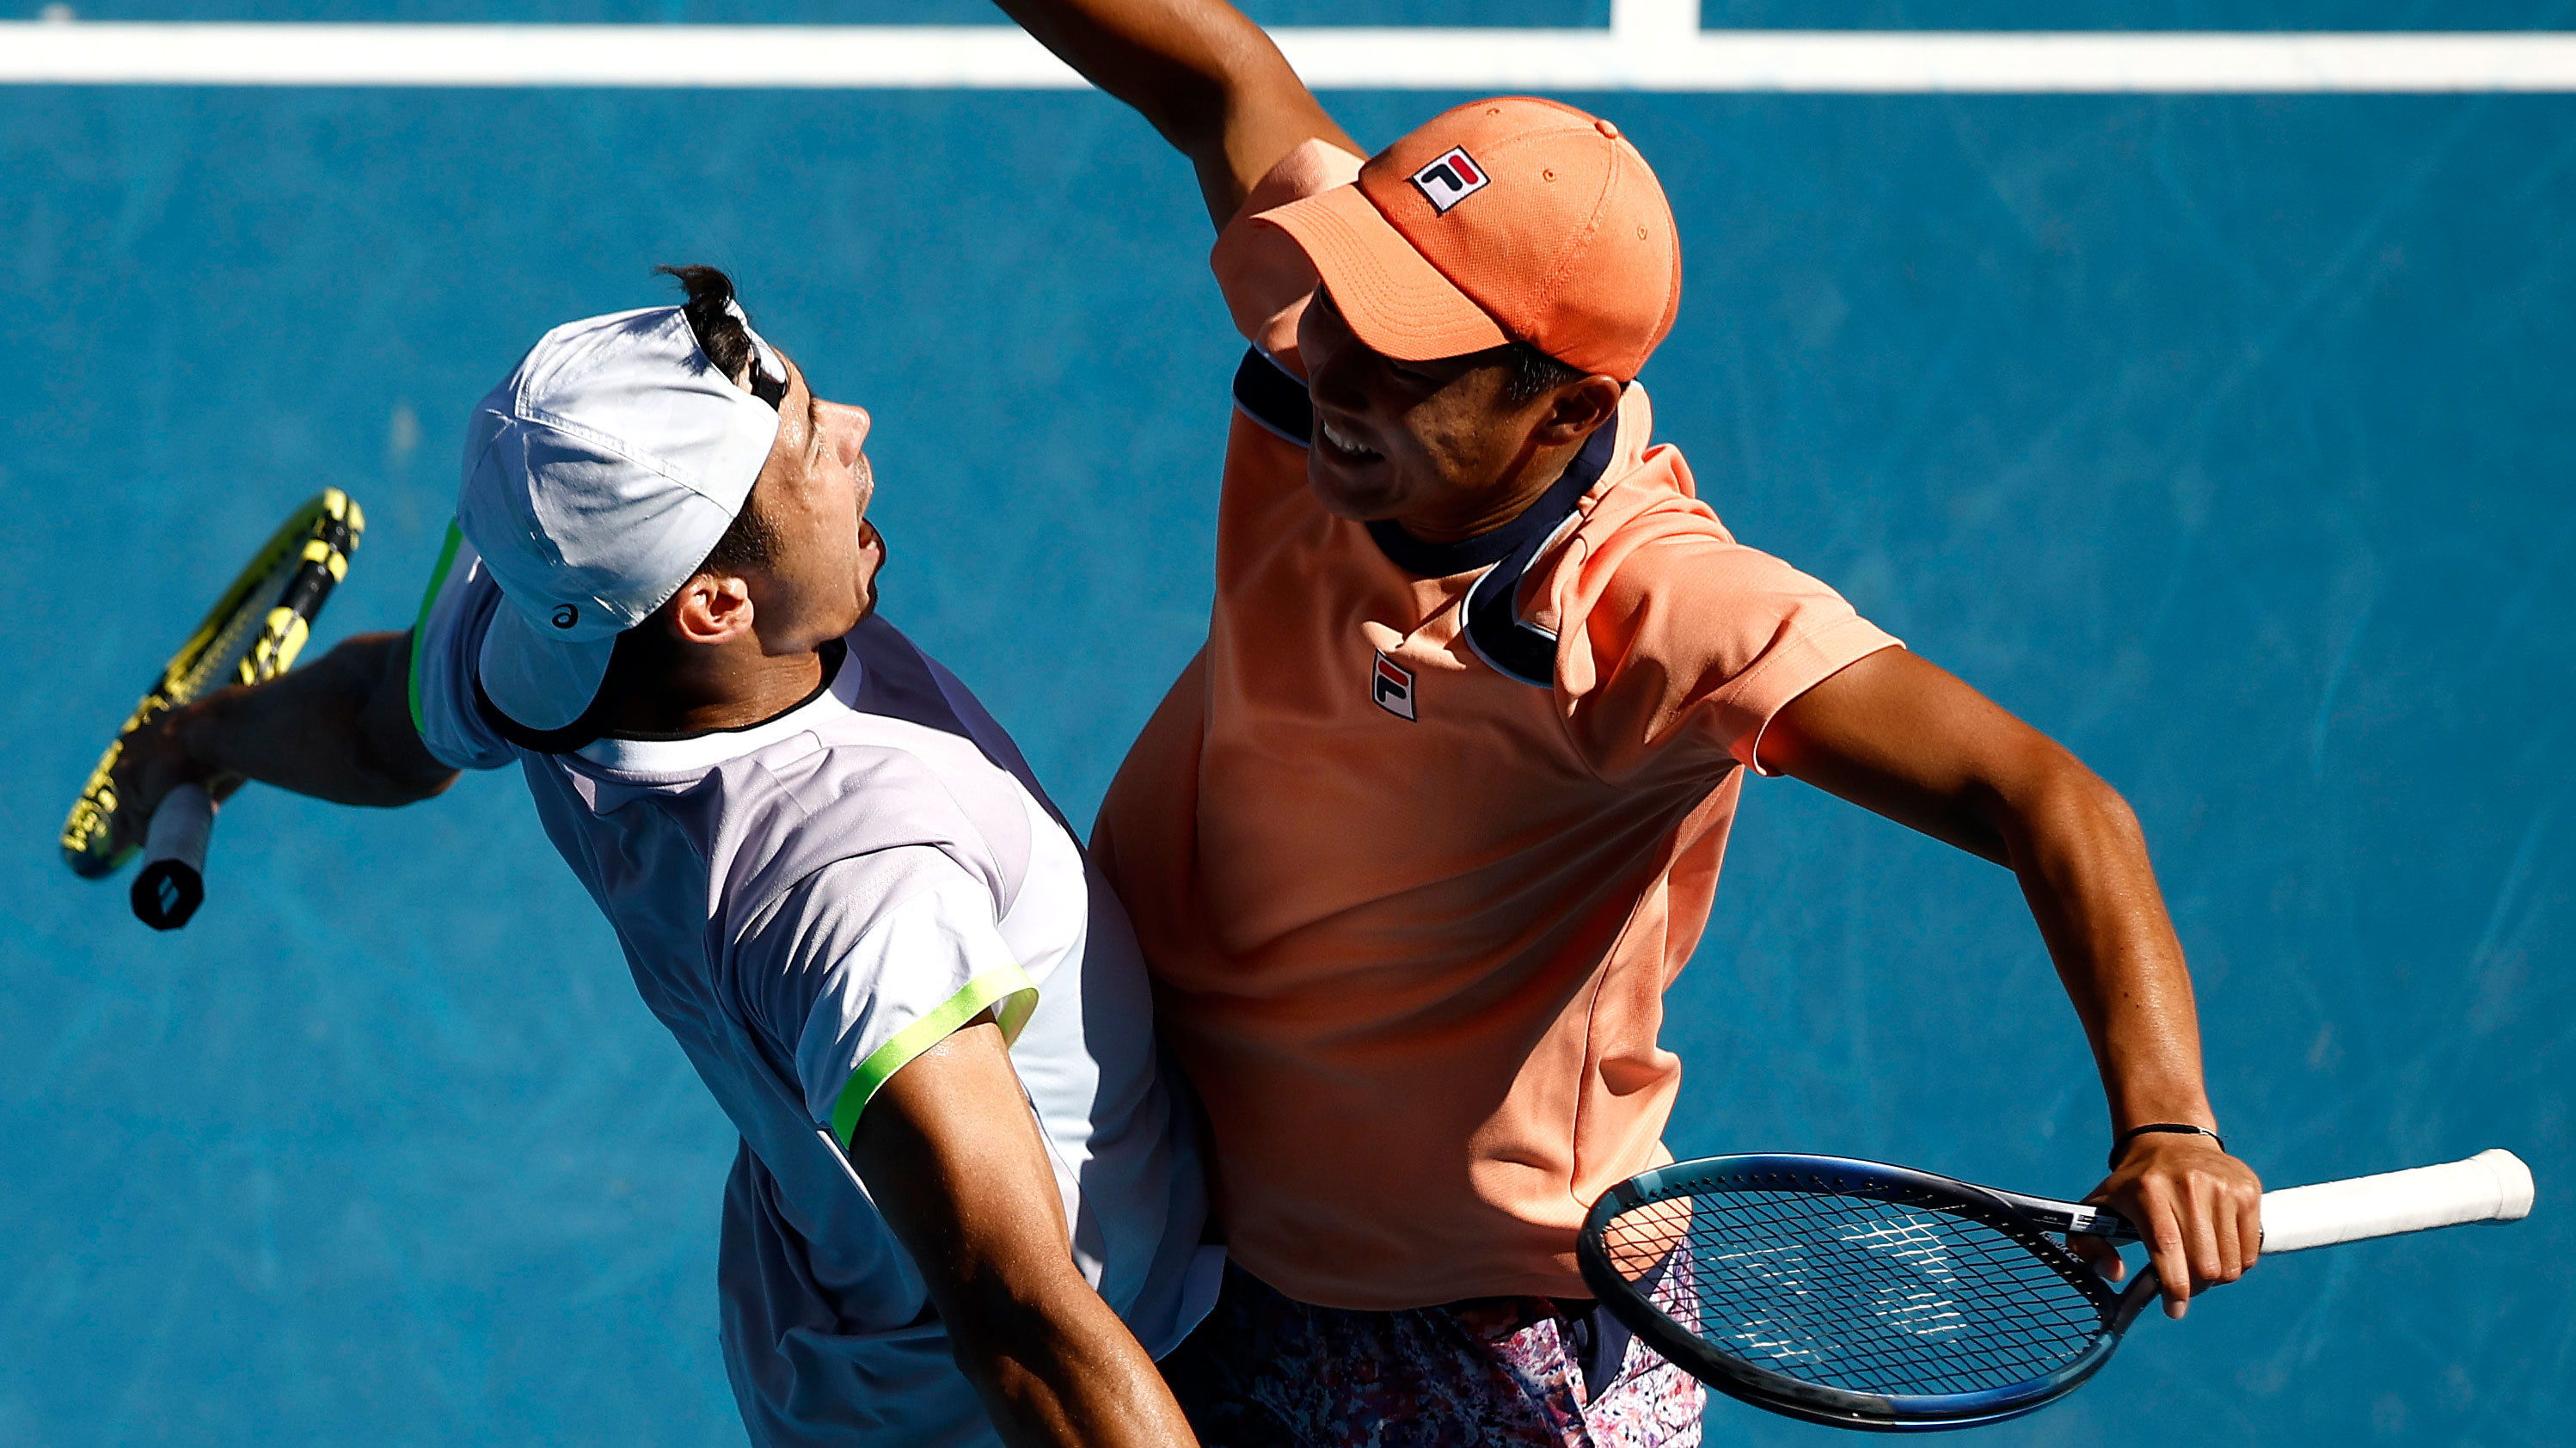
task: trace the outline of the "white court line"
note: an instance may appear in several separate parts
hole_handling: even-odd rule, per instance
[[[1700,31],[1696,0],[1615,0],[1608,29],[1286,28],[1273,34],[1302,77],[1318,89],[1899,93],[2576,92],[2576,32],[1974,32]],[[132,84],[438,87],[923,88],[1055,89],[1081,87],[1080,79],[1017,29],[1003,26],[752,26],[38,22],[0,24],[0,84]]]

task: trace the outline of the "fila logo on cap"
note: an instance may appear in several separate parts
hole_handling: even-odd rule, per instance
[[[1415,675],[1380,652],[1375,655],[1373,683],[1373,696],[1376,703],[1388,712],[1408,721],[1416,720],[1414,693]]]
[[[1490,179],[1462,148],[1453,148],[1412,175],[1411,181],[1433,205],[1437,213],[1444,214],[1465,198],[1488,185]]]

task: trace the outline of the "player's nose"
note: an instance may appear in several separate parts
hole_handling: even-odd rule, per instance
[[[863,449],[865,440],[872,428],[873,418],[865,409],[855,405],[830,402],[820,402],[827,434],[841,463],[845,466],[855,465]]]

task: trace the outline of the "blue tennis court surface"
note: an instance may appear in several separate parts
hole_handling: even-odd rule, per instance
[[[548,324],[665,298],[655,262],[717,262],[823,391],[873,409],[888,612],[982,691],[1072,815],[1087,820],[1128,739],[1202,634],[1232,338],[1203,264],[1209,233],[1183,168],[1138,120],[1090,94],[0,89],[0,555],[12,584],[0,817],[0,1444],[739,1444],[714,1342],[714,1218],[732,1133],[633,990],[608,932],[539,834],[515,776],[482,776],[405,813],[349,812],[254,790],[225,812],[199,921],[159,938],[58,863],[52,837],[96,751],[205,598],[290,505],[329,483],[361,499],[371,526],[317,641],[407,623],[448,513],[463,412]],[[2576,405],[2576,97],[2026,98],[1577,96],[1633,133],[1674,194],[1688,252],[1681,323],[1645,379],[1721,517],[2083,754],[2138,806],[2198,977],[2216,1105],[2235,1145],[2276,1186],[2513,1148],[2540,1179],[2531,1221],[2272,1260],[2178,1325],[2148,1320],[2096,1385],[1990,1444],[2543,1444],[2576,1441],[2576,1143]],[[1708,938],[1669,1004],[1687,1075],[1674,1150],[1834,1150],[2070,1195],[2096,1181],[2106,1131],[2088,1057],[2009,875],[1783,781],[1751,787]],[[2563,26],[2568,4],[2153,7],[2138,0],[2050,23]],[[2030,5],[1747,2],[1710,23],[2030,25]],[[363,18],[753,19],[697,5],[491,9],[421,3]],[[1381,145],[1456,96],[1330,96],[1355,136]],[[1824,1431],[1717,1404],[1710,1443],[1824,1442]],[[785,18],[979,20],[955,6]],[[1532,3],[1503,19],[1597,24],[1601,10]],[[1369,19],[1356,4],[1277,12],[1308,24]],[[149,7],[150,16],[242,18],[247,5]],[[321,2],[260,18],[361,18]],[[1396,17],[1459,24],[1464,3]]]

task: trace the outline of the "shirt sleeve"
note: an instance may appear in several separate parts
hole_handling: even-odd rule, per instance
[[[1632,774],[1673,746],[1718,765],[1728,759],[1760,772],[1756,752],[1762,733],[1782,707],[1859,658],[1902,643],[1862,618],[1834,589],[1773,556],[1712,532],[1663,538],[1626,555],[1585,622],[1598,684],[1577,712],[1580,732],[1604,775]]]
[[[1364,160],[1320,139],[1310,139],[1281,159],[1252,190],[1243,207],[1219,235],[1210,262],[1238,331],[1296,375],[1303,376],[1294,358],[1297,322],[1319,279],[1303,251],[1287,233],[1274,226],[1253,224],[1258,213],[1355,181]]]
[[[412,637],[408,700],[412,721],[429,753],[453,769],[493,769],[515,762],[516,750],[485,721],[475,703],[474,680],[483,640],[502,598],[497,585],[455,523],[451,521],[441,553],[426,585]]]
[[[811,1118],[845,1148],[868,1101],[898,1070],[986,1009],[993,1010],[1007,1040],[1016,1038],[1036,1002],[1037,990],[999,933],[993,894],[946,854],[930,846],[903,846],[837,862],[806,878],[759,915],[734,946],[733,973],[748,1013],[779,1059],[791,1061]]]

